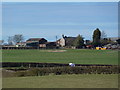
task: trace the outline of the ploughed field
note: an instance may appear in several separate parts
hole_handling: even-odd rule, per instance
[[[74,75],[55,75],[41,76],[33,77],[35,76],[29,77],[13,77],[3,78],[2,81],[2,87],[5,88],[118,88],[118,75],[116,74],[81,74],[77,75],[73,74]]]
[[[32,50],[33,49],[29,50],[2,50],[2,62],[31,62],[48,63],[67,63],[67,64],[71,62],[77,64],[111,64],[115,65],[113,64],[118,64],[118,51],[116,50],[95,50],[79,49],[73,49],[57,50],[36,50],[38,49]]]

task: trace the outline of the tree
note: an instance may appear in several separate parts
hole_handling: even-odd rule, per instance
[[[97,28],[98,29],[94,30],[93,35],[93,43],[94,47],[99,46],[100,46],[101,42],[100,44],[101,35],[101,31]]]
[[[8,39],[8,45],[13,45],[14,44],[13,40],[13,36],[9,36]]]
[[[107,38],[107,34],[103,31],[101,33],[101,39]]]
[[[101,45],[103,46],[109,44],[109,40],[107,38],[103,38],[102,40],[101,38]]]
[[[119,45],[120,43],[120,39],[119,39],[117,40],[116,40]]]
[[[23,41],[24,39],[23,35],[21,34],[17,34],[13,36],[13,39],[14,43],[18,43]]]
[[[84,38],[80,35],[79,34],[75,40],[74,45],[76,48],[82,48],[84,45],[84,39],[83,41]]]
[[[108,41],[107,35],[103,30],[101,33],[101,40],[100,41],[102,46],[108,44],[109,40]]]
[[[25,39],[24,38],[22,34],[17,34],[13,36],[9,36],[8,39],[8,45],[13,45],[17,43],[21,42]]]
[[[3,45],[4,44],[4,40],[0,40],[0,45]]]

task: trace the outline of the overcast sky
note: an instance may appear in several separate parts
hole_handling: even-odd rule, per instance
[[[54,41],[56,40],[55,38],[57,35],[59,39],[60,38],[62,34],[69,36],[77,36],[78,34],[82,35],[85,39],[92,39],[92,35],[94,30],[98,27],[101,31],[105,31],[108,37],[117,37],[118,35],[118,3],[116,2],[69,2],[43,2],[17,2],[4,2],[2,5],[2,12],[3,22],[2,20],[3,28],[2,26],[3,32],[3,39],[7,41],[7,37],[10,36],[17,34],[23,34],[25,37],[25,39],[36,37],[34,38],[45,38],[50,41]]]

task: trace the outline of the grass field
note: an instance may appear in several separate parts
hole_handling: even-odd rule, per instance
[[[90,75],[92,74],[85,75],[81,74],[83,75],[57,75],[53,76],[53,75],[48,76],[32,77],[17,77],[7,78],[3,78],[3,88],[117,88],[118,86],[118,76],[117,74],[107,75],[94,74]]]
[[[50,52],[54,50],[49,51],[51,50],[2,50],[2,57],[3,55],[2,60],[4,62],[33,62],[54,63],[67,63],[72,62],[76,64],[117,64],[118,62],[118,51],[112,50],[87,50],[83,49],[75,50],[69,49],[63,52]]]

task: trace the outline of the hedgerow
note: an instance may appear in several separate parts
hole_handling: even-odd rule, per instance
[[[53,67],[49,68],[51,67],[47,68],[49,67],[37,68],[29,68],[28,70],[20,71],[16,71],[16,76],[42,76],[52,74],[56,75],[69,74],[118,74],[120,72],[120,68],[117,66],[111,66],[113,67],[109,66],[91,66],[93,67],[89,66],[80,66],[72,67],[66,66],[68,67]]]

